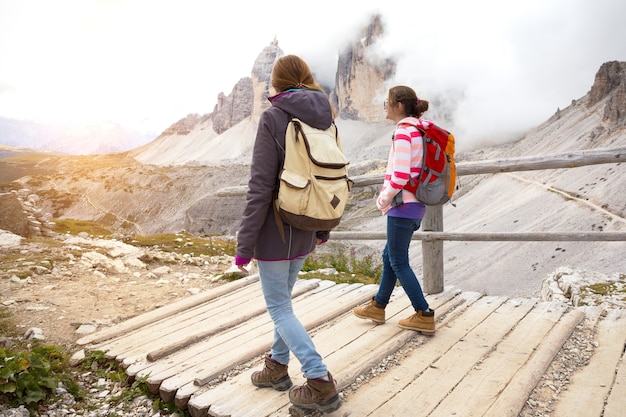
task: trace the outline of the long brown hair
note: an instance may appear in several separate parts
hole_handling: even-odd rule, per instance
[[[303,88],[325,92],[318,82],[316,82],[308,65],[303,59],[295,55],[287,55],[278,59],[273,66],[271,77],[271,83],[273,88],[279,93],[290,89]]]
[[[413,89],[407,86],[400,85],[390,88],[388,97],[390,104],[397,103],[402,103],[406,116],[421,117],[424,112],[428,110],[429,104],[428,100],[419,99]]]

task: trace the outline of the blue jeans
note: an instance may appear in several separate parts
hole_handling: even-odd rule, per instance
[[[292,306],[292,291],[306,257],[300,257],[290,261],[257,261],[262,289],[267,308],[274,325],[274,341],[271,348],[271,354],[273,359],[286,366],[289,362],[291,350],[301,364],[301,368],[305,378],[318,378],[327,376],[328,370],[308,333],[294,313]]]
[[[415,311],[423,310],[427,310],[429,306],[425,298],[421,287],[418,280],[409,263],[409,247],[413,233],[419,229],[421,223],[421,219],[414,219],[394,217],[388,216],[387,223],[387,242],[382,254],[383,266],[383,271],[378,291],[375,297],[375,301],[379,304],[385,306],[389,303],[390,298],[398,280],[399,281],[410,300]]]

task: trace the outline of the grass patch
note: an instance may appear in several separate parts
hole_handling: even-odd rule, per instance
[[[598,295],[602,295],[604,296],[613,294],[617,291],[617,287],[615,283],[609,282],[601,283],[592,284],[587,286],[581,287],[581,290],[587,290],[592,293]]]
[[[4,306],[0,306],[0,335],[10,338],[17,337],[18,335],[16,326],[14,322],[9,308]]]
[[[110,236],[113,232],[100,223],[86,220],[66,219],[56,219],[52,221],[55,223],[53,231],[60,234],[66,234],[77,235],[82,232],[87,233],[92,236]]]
[[[216,256],[225,255],[234,256],[236,248],[236,241],[217,237],[203,237],[195,236],[185,232],[173,234],[158,234],[146,236],[136,236],[128,243],[140,247],[155,247],[164,252],[173,252],[184,255],[185,254],[196,256]]]
[[[339,284],[345,283],[346,284],[377,284],[379,281],[379,277],[375,278],[363,275],[343,272],[339,272],[330,274],[319,270],[308,272],[304,271],[300,273],[299,278],[304,279],[318,279],[329,280]]]
[[[358,258],[355,249],[351,249],[347,255],[345,252],[319,255],[311,254],[305,261],[302,271],[304,272],[303,277],[309,279],[314,278],[329,279],[337,283],[349,283],[378,284],[382,273],[382,265],[374,261],[371,255]],[[337,272],[331,275],[328,270],[331,269]]]

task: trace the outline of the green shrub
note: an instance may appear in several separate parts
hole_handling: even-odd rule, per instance
[[[54,391],[60,382],[76,398],[82,397],[82,393],[71,377],[65,372],[66,364],[66,356],[59,347],[51,346],[33,348],[31,351],[15,351],[0,349],[0,400],[13,407],[23,405],[30,410],[35,409],[37,404],[42,403],[54,396]]]
[[[314,272],[328,268],[334,268],[338,274],[329,279],[339,283],[363,283],[365,284],[378,283],[382,272],[382,264],[376,263],[371,255],[367,255],[359,259],[356,255],[356,251],[354,248],[350,250],[349,256],[342,252],[320,255],[311,254],[305,261],[302,271],[307,273],[306,278],[322,278],[321,274],[317,274]]]

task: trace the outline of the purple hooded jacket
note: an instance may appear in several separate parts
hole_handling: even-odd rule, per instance
[[[252,258],[265,261],[290,260],[310,253],[315,247],[317,237],[323,240],[328,239],[329,231],[314,232],[299,230],[287,224],[283,224],[285,239],[283,243],[274,215],[273,201],[278,185],[278,177],[283,165],[286,129],[291,115],[316,128],[323,129],[329,128],[333,120],[332,110],[327,96],[323,92],[304,89],[294,89],[269,98],[273,105],[261,114],[253,150],[250,179],[248,184],[247,201],[238,233],[236,255],[241,258],[248,259]]]

